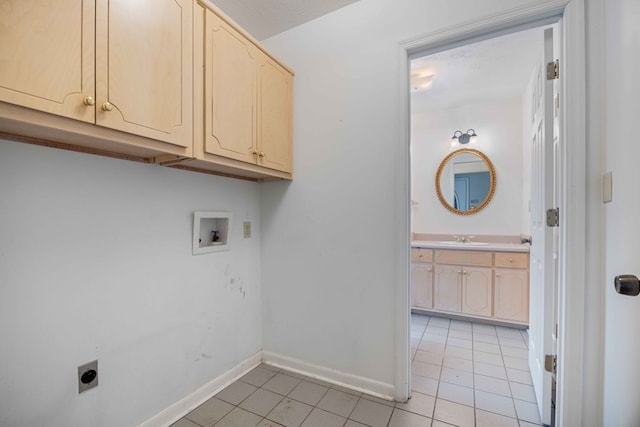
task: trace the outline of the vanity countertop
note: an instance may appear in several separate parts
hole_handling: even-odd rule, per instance
[[[522,252],[526,253],[530,252],[530,244],[502,243],[477,242],[473,241],[469,243],[460,243],[453,241],[440,241],[418,240],[413,240],[411,243],[411,247],[415,248],[438,249],[464,250],[483,251],[487,251],[518,252]]]

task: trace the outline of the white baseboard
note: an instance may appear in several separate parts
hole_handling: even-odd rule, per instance
[[[212,380],[193,392],[139,425],[138,427],[161,427],[169,426],[216,394],[230,384],[261,363],[262,359],[262,351],[259,351],[229,370]]]
[[[395,389],[394,385],[351,374],[346,373],[300,360],[267,351],[262,351],[262,362],[271,365],[324,381],[330,383],[378,397],[390,401],[394,400]]]

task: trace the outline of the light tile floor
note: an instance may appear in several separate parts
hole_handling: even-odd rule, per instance
[[[267,365],[260,365],[175,423],[171,427],[280,427],[426,427],[475,426],[482,427],[535,426],[540,425],[535,398],[526,361],[528,353],[526,331],[413,314],[411,325],[412,355],[412,398],[406,404],[390,402]]]

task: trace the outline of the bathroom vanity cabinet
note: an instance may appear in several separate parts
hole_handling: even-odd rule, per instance
[[[529,253],[504,252],[498,251],[412,248],[411,289],[412,307],[421,310],[451,313],[464,317],[492,319],[528,325],[529,283]]]
[[[411,262],[411,306],[433,309],[433,250],[427,249],[416,248],[411,251],[412,264]]]

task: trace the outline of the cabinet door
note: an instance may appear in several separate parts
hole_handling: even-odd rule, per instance
[[[291,173],[292,167],[292,114],[293,102],[292,98],[293,76],[288,71],[264,54],[260,52],[258,68],[258,158],[259,165]]]
[[[192,40],[193,4],[191,0],[96,0],[96,124],[185,147],[192,145]]]
[[[460,312],[462,299],[461,290],[462,267],[458,266],[444,265],[435,265],[434,293],[434,305],[436,309],[454,312]]]
[[[463,272],[462,293],[463,291],[462,304],[462,312],[469,314],[485,316],[491,316],[492,312],[492,270],[489,268],[465,267]]]
[[[497,318],[522,322],[528,322],[529,318],[529,291],[528,270],[506,269],[495,269],[495,281],[494,298],[495,312],[494,316]]]
[[[93,0],[67,0],[45,1],[5,0],[0,5],[0,100],[42,111],[94,123],[94,107],[82,103],[85,96],[95,97],[94,51],[95,5]]]
[[[238,32],[213,13],[207,9],[205,20],[205,81],[204,86],[205,100],[204,104],[205,114],[205,152],[251,163],[255,163],[257,159],[256,138],[256,108],[255,104],[256,92],[256,61],[257,49]]]
[[[411,302],[412,307],[425,308],[433,308],[433,266],[431,263],[415,262],[411,266]]]

